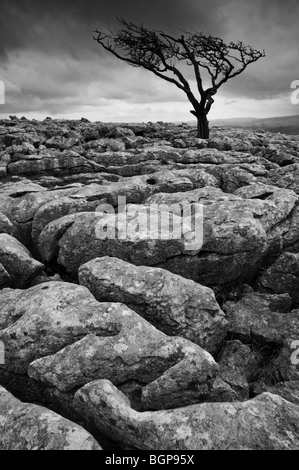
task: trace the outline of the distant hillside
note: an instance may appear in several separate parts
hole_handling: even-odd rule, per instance
[[[288,116],[267,118],[241,118],[225,119],[211,120],[210,123],[211,127],[213,126],[228,127],[233,127],[251,129],[260,129],[274,133],[279,132],[292,135],[299,135],[299,115]]]

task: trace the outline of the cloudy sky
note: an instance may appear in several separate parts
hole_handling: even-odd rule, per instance
[[[299,106],[291,103],[291,82],[299,79],[299,0],[80,0],[0,0],[0,80],[5,84],[5,104],[0,104],[0,116],[5,117],[11,114],[41,119],[47,116],[78,119],[84,116],[90,120],[111,121],[175,121],[192,119],[190,105],[182,91],[141,68],[134,68],[118,60],[98,45],[92,38],[94,29],[106,30],[117,26],[116,15],[138,24],[142,23],[150,28],[161,29],[174,35],[194,29],[229,40],[240,40],[266,52],[266,57],[251,65],[245,72],[222,87],[217,95],[209,118],[248,117],[266,117],[299,114]],[[193,75],[190,67],[188,78],[193,86]]]

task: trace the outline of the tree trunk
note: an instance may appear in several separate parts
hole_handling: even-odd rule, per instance
[[[200,138],[205,139],[209,139],[209,123],[206,115],[205,112],[201,112],[196,114],[197,120],[197,137]]]

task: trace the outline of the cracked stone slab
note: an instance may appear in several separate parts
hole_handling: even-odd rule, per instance
[[[249,399],[249,382],[253,380],[255,374],[262,360],[262,354],[255,351],[253,351],[251,347],[242,343],[238,340],[234,340],[230,341],[227,341],[222,351],[220,359],[218,362],[220,369],[220,378],[225,382],[234,390],[237,395],[239,400]]]
[[[0,322],[3,328],[0,332],[1,341],[5,344],[6,354],[5,365],[0,367],[18,374],[26,373],[30,362],[38,357],[57,352],[67,345],[75,342],[91,332],[105,336],[116,334],[118,330],[117,322],[107,320],[104,314],[109,305],[101,305],[93,297],[86,288],[72,284],[56,281],[41,284],[26,290],[14,290],[6,289],[0,293]]]
[[[198,249],[188,250],[184,232],[181,237],[165,240],[163,231],[159,232],[159,236],[152,239],[149,232],[136,232],[139,220],[145,210],[143,206],[134,205],[135,214],[126,219],[124,212],[107,216],[107,226],[116,228],[115,235],[99,238],[97,230],[101,214],[94,214],[88,223],[81,222],[79,213],[73,224],[63,235],[58,242],[59,250],[58,262],[70,272],[76,274],[80,265],[97,257],[114,256],[134,264],[161,267],[184,277],[206,285],[224,284],[235,281],[244,281],[253,277],[264,257],[298,240],[299,213],[298,198],[292,191],[278,190],[265,200],[255,199],[246,199],[232,195],[221,194],[217,188],[203,188],[202,194],[206,201],[203,206],[203,229],[193,233],[193,237],[203,239],[203,244],[198,243]],[[136,227],[135,232],[130,228],[126,231],[131,236],[122,238],[118,236],[119,230],[122,234],[127,227]],[[169,194],[169,201],[174,202],[174,194]],[[199,193],[195,197],[201,202]],[[164,208],[160,213],[167,215]],[[162,201],[167,203],[167,198],[163,197]]]
[[[248,292],[237,302],[228,302],[224,305],[224,309],[227,315],[228,324],[228,331],[233,337],[245,342],[249,343],[253,340],[259,341],[263,343],[273,343],[281,346],[286,339],[295,339],[299,338],[299,310],[295,310],[284,312],[276,310],[275,302],[279,301],[280,295],[270,295],[252,292]],[[288,301],[289,297],[283,295],[282,300]]]
[[[184,338],[167,336],[122,303],[98,302],[85,287],[57,281],[40,284],[25,291],[14,291],[5,288],[0,294],[0,340],[5,346],[5,364],[0,366],[0,379],[2,374],[4,380],[8,373],[13,378],[16,374],[30,377],[37,382],[64,392],[71,391],[97,378],[108,378],[122,385],[136,381],[136,386],[132,392],[139,393],[139,401],[144,408],[170,407],[178,403],[190,404],[207,398],[212,390],[214,381],[218,373],[218,365],[207,351]]]
[[[81,266],[79,270],[79,282],[90,290],[97,300],[102,301],[122,302],[134,310],[166,334],[172,336],[181,336],[190,340],[213,353],[220,347],[226,335],[226,328],[227,322],[224,315],[216,301],[214,293],[211,289],[171,273],[163,269],[143,266],[136,266],[114,257],[101,257],[93,260]]]
[[[244,402],[222,403],[203,403],[175,409],[141,413],[132,409],[129,400],[114,386],[108,380],[99,380],[91,383],[78,390],[75,396],[76,408],[86,422],[91,423],[113,439],[138,449],[151,450],[254,450],[293,450],[298,449],[299,419],[299,406],[289,402],[277,395],[265,393],[253,399]]]
[[[2,266],[9,275],[9,282],[12,287],[24,287],[35,277],[39,275],[44,269],[44,265],[33,258],[30,252],[16,239],[10,235],[5,233],[0,233],[0,262]]]
[[[299,253],[292,253],[284,252],[269,268],[264,271],[257,281],[257,287],[260,292],[265,292],[281,294],[282,293],[288,293],[291,297],[295,306],[299,305]]]
[[[267,381],[276,383],[282,381],[299,380],[299,367],[296,352],[299,342],[299,309],[292,310],[281,308],[279,312],[276,307],[282,306],[281,300],[286,302],[290,306],[291,304],[289,294],[273,295],[250,292],[245,295],[237,302],[227,302],[224,306],[229,324],[228,327],[228,334],[248,344],[257,343],[261,349],[266,348],[272,352],[268,362],[267,367],[264,371],[260,371]]]

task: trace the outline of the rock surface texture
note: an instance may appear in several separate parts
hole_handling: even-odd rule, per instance
[[[85,430],[81,427],[51,411],[38,405],[22,403],[2,387],[0,387],[0,398],[1,402],[0,417],[0,450],[101,450],[101,448],[94,438]]]
[[[157,123],[116,124],[99,122],[55,120],[33,121],[14,117],[0,121],[0,450],[91,450],[112,449],[183,450],[224,449],[299,450],[299,137],[229,128],[212,128],[210,140],[197,139],[192,126]]]
[[[227,322],[224,315],[216,301],[214,292],[210,289],[194,282],[173,274],[161,268],[138,267],[113,257],[103,257],[91,261],[80,267],[79,272],[79,279],[81,284],[87,287],[96,298],[101,301],[123,302],[167,334],[173,336],[182,336],[201,346],[208,351],[216,352],[226,335]]]

